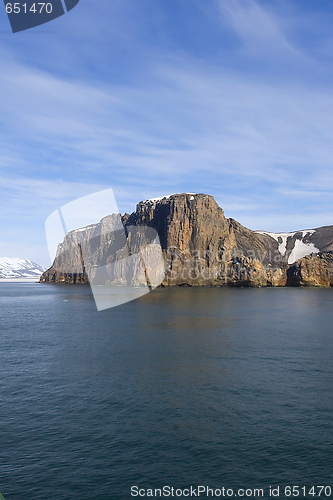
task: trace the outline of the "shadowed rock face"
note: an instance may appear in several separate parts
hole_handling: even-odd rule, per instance
[[[67,282],[71,283],[88,282],[85,266],[96,266],[114,261],[125,257],[128,246],[131,242],[131,227],[147,226],[156,230],[159,236],[165,265],[165,278],[162,284],[166,286],[177,286],[181,285],[202,286],[285,286],[287,282],[287,257],[281,253],[279,240],[268,233],[250,231],[236,221],[225,217],[223,211],[217,204],[212,196],[201,194],[189,194],[183,193],[155,200],[147,200],[138,204],[135,212],[130,215],[123,215],[121,225],[119,215],[111,215],[104,218],[99,223],[80,230],[70,232],[59,247],[55,260],[51,268],[42,275],[41,282]],[[328,249],[333,242],[333,226],[329,226],[325,234],[325,244]],[[288,284],[293,284],[288,276]]]

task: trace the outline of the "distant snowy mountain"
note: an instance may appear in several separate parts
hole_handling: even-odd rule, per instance
[[[21,258],[5,258],[0,258],[0,278],[39,278],[45,270],[43,267],[29,260]]]

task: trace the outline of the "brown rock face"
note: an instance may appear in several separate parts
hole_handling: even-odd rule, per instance
[[[333,286],[333,252],[323,252],[321,253],[309,255],[299,260],[287,270],[287,286],[305,286],[328,287]]]
[[[59,247],[56,258],[51,268],[42,275],[40,282],[55,282],[84,283],[88,282],[85,266],[89,266],[89,273],[99,266],[108,266],[127,257],[129,247],[137,248],[133,235],[138,227],[143,226],[151,228],[157,231],[162,249],[165,268],[164,286],[281,286],[298,284],[298,271],[288,271],[288,279],[286,273],[288,266],[278,249],[280,243],[270,236],[249,230],[236,221],[225,217],[223,211],[217,204],[213,197],[205,194],[191,194],[183,193],[159,199],[140,202],[132,215],[125,214],[122,218],[116,214],[105,217],[97,224],[70,232]],[[118,272],[112,271],[109,278],[110,283],[123,284],[123,275],[127,269],[118,267]],[[134,268],[132,284],[140,285],[140,280]],[[321,273],[326,276],[324,269],[328,264],[322,258]],[[304,284],[305,269],[303,263],[300,284]],[[325,234],[325,244],[329,245],[329,228]],[[327,279],[323,277],[321,283],[327,283]]]

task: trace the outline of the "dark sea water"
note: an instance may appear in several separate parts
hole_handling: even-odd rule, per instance
[[[131,485],[143,488],[161,488],[166,485],[181,489],[203,485],[213,488],[264,488],[264,498],[269,498],[269,486],[281,485],[283,499],[285,486],[333,485],[333,289],[235,289],[193,288],[159,289],[133,302],[102,312],[97,312],[89,286],[0,283],[0,490],[6,500],[119,500],[131,499]]]

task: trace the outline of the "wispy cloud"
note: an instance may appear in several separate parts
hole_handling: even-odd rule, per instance
[[[48,177],[63,168],[67,158],[66,174],[80,177],[88,172],[95,175],[108,166],[118,168],[140,169],[147,173],[156,172],[161,174],[205,168],[214,172],[231,171],[246,175],[272,178],[281,164],[291,170],[316,166],[316,170],[331,166],[332,138],[331,121],[332,95],[299,86],[276,87],[242,80],[235,75],[226,75],[213,71],[202,63],[176,60],[168,65],[158,65],[151,68],[151,82],[143,88],[88,86],[79,81],[74,83],[18,66],[14,72],[0,80],[0,91],[5,98],[1,106],[2,126],[5,138],[2,149],[5,153],[5,158],[0,158],[2,164],[6,166],[6,158],[21,156],[20,169],[23,162],[49,162],[48,169],[44,169],[43,176]],[[11,112],[14,97],[16,104],[15,112]]]
[[[295,48],[290,42],[279,25],[279,21],[277,17],[270,13],[257,2],[254,0],[218,0],[218,6],[222,14],[228,21],[242,41],[246,51],[251,53],[255,57],[260,58],[264,55],[268,55],[272,57],[279,55],[285,57],[304,57],[304,54]]]

